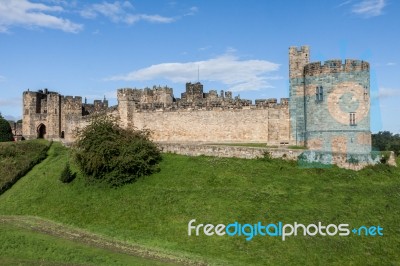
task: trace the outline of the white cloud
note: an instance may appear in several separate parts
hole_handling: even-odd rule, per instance
[[[398,64],[394,62],[389,62],[385,64],[387,65],[385,66],[395,66]]]
[[[83,26],[57,16],[46,14],[50,12],[60,12],[64,9],[60,6],[52,6],[39,3],[34,3],[27,0],[0,0],[0,32],[7,32],[10,27],[15,26],[21,26],[30,28],[35,27],[39,27],[56,29],[68,32],[76,33],[82,30]]]
[[[199,8],[195,6],[192,6],[186,14],[183,15],[186,16],[192,16],[196,14],[198,12]]]
[[[135,15],[127,15],[124,21],[125,23],[129,24],[133,24],[139,21],[144,21],[154,23],[170,23],[174,21],[175,21],[175,19],[170,17],[166,17],[158,15],[150,15],[142,14],[139,14]]]
[[[228,86],[231,91],[242,91],[255,90],[272,87],[268,81],[274,79],[280,79],[280,77],[274,76],[267,76],[268,73],[276,71],[280,68],[278,64],[263,60],[241,60],[236,56],[231,53],[227,53],[221,56],[203,61],[180,63],[165,63],[154,65],[134,71],[124,75],[119,75],[106,79],[109,80],[142,81],[157,79],[165,79],[177,83],[182,83],[190,81],[197,80],[198,68],[200,71],[200,79],[204,81],[220,82]]]
[[[345,1],[339,4],[337,7],[341,7],[349,4],[353,1],[352,0],[349,0]]]
[[[368,18],[377,16],[382,15],[383,11],[383,9],[386,5],[385,0],[362,0],[362,1],[352,6],[352,13]]]
[[[171,17],[167,17],[156,14],[151,15],[147,14],[137,14],[129,12],[134,9],[133,5],[128,1],[116,1],[112,3],[110,2],[105,2],[98,4],[93,4],[87,7],[80,11],[80,15],[85,18],[90,19],[94,19],[101,15],[109,19],[115,23],[120,23],[133,24],[139,21],[144,21],[154,23],[170,23],[176,20]]]
[[[6,78],[4,76],[0,75],[0,82],[2,82],[6,80]]]
[[[390,88],[381,87],[379,88],[378,97],[381,99],[385,98],[400,97],[400,89],[396,89]]]

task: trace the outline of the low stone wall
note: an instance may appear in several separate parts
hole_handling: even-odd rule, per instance
[[[165,152],[173,153],[190,156],[197,156],[204,155],[208,156],[225,157],[230,157],[250,159],[260,158],[263,157],[265,152],[269,152],[272,158],[282,158],[292,160],[297,160],[297,158],[304,150],[292,149],[287,149],[254,147],[232,146],[223,145],[201,144],[187,144],[165,143],[157,143],[164,153]]]
[[[379,163],[381,156],[379,152],[374,154],[357,154],[335,153],[299,149],[279,148],[269,148],[220,145],[188,143],[157,143],[163,152],[179,154],[189,156],[198,156],[202,155],[220,157],[231,157],[249,159],[262,158],[267,151],[272,158],[278,158],[290,160],[299,160],[299,166],[307,168],[318,168],[329,167],[329,165],[336,165],[342,168],[354,170],[360,170],[368,165],[373,165]],[[396,166],[396,164],[393,151],[388,161],[388,165]]]

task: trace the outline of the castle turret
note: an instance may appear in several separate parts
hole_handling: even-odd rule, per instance
[[[139,102],[142,95],[142,91],[137,89],[123,88],[125,89],[118,89],[117,93],[118,105],[118,110],[122,124],[123,127],[129,128],[133,127],[133,113],[135,110],[135,104]]]
[[[290,88],[289,95],[290,99],[289,103],[290,121],[291,142],[296,145],[304,145],[306,127],[305,123],[304,98],[304,68],[309,62],[310,55],[308,46],[303,46],[299,48],[295,47],[289,47],[289,76]]]
[[[305,103],[306,143],[307,147],[311,149],[344,153],[369,153],[371,149],[370,114],[370,81],[369,64],[364,61],[347,59],[343,64],[341,60],[330,60],[323,63],[319,62],[311,63],[305,66],[304,72],[305,90]]]

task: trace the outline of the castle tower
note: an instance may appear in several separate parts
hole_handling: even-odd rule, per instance
[[[134,89],[125,88],[123,89],[118,89],[117,93],[118,105],[118,111],[120,116],[121,122],[123,127],[128,128],[132,128],[133,126],[133,114],[135,110],[135,106],[140,100],[142,96],[142,92],[140,90]]]
[[[291,134],[290,138],[290,142],[296,145],[304,145],[305,141],[305,136],[306,126],[305,121],[304,96],[304,68],[309,62],[310,55],[308,46],[301,46],[300,48],[296,47],[289,47],[289,82],[290,86],[289,93],[290,100],[289,102],[290,124],[290,130]]]
[[[364,61],[347,59],[343,64],[341,60],[330,60],[323,63],[319,62],[307,64],[304,69],[305,109],[306,136],[305,134],[306,145],[309,149],[350,154],[355,153],[368,154],[371,150],[370,113],[370,79],[369,64]]]
[[[46,89],[47,101],[47,123],[46,127],[47,129],[46,138],[49,139],[57,139],[60,137],[61,127],[61,97],[58,93],[54,92],[48,92]]]
[[[192,102],[203,99],[203,86],[200,82],[194,83],[193,84],[189,82],[187,83],[186,84],[186,98],[187,102]]]
[[[60,126],[59,137],[68,141],[72,140],[76,130],[79,126],[80,122],[83,112],[82,97],[78,96],[72,97],[74,96],[60,96],[60,107],[61,105],[60,114]]]
[[[43,138],[50,139],[59,138],[60,132],[60,94],[53,92],[49,92],[47,89],[36,92],[27,91],[23,92],[23,118],[22,133],[25,139],[30,139]]]
[[[23,120],[22,130],[22,134],[26,139],[35,138],[37,137],[36,130],[35,117],[37,113],[40,113],[40,102],[38,98],[38,93],[36,92],[27,91],[23,92],[23,115],[22,122]]]

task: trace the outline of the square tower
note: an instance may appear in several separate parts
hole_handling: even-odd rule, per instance
[[[289,95],[290,99],[289,102],[290,122],[291,142],[296,145],[305,145],[305,130],[306,132],[304,97],[304,67],[310,62],[309,57],[310,59],[309,46],[301,46],[300,48],[296,47],[289,47],[289,85],[290,83]]]

